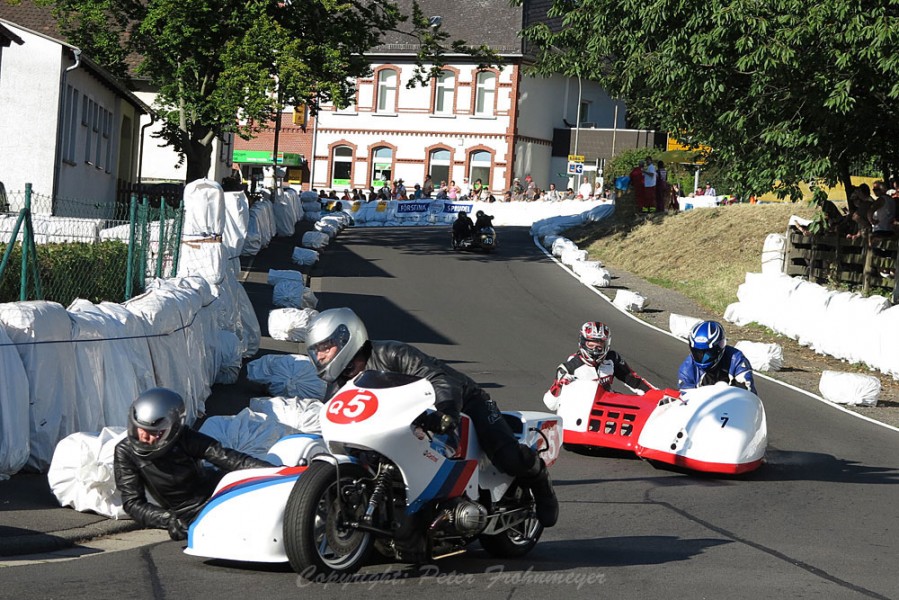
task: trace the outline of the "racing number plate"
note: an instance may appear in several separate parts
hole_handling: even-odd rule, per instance
[[[353,389],[341,393],[334,397],[327,405],[326,416],[329,421],[338,424],[358,423],[367,419],[377,412],[378,406],[378,400],[374,393],[367,390]]]

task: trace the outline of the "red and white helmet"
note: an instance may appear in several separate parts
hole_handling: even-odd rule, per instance
[[[595,367],[604,360],[610,348],[611,340],[610,328],[602,322],[585,322],[580,329],[579,342],[579,353],[583,361],[588,365]]]

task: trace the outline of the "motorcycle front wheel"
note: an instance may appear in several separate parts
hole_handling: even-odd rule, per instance
[[[288,499],[285,510],[283,531],[285,548],[291,567],[295,572],[308,579],[313,579],[317,576],[335,573],[354,573],[365,563],[373,544],[372,533],[352,528],[347,523],[360,521],[367,505],[367,494],[354,493],[358,490],[353,484],[355,480],[366,477],[366,472],[360,467],[350,464],[340,466],[340,487],[337,480],[337,468],[329,463],[318,461],[312,463],[297,481]],[[338,489],[354,492],[341,500],[338,496]]]

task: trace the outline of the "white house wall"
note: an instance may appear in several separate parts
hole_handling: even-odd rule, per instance
[[[23,40],[23,45],[14,44],[3,50],[3,68],[0,72],[0,179],[8,192],[24,191],[25,183],[32,183],[34,192],[48,196],[52,195],[54,154],[56,145],[56,127],[61,67],[61,45],[6,23],[6,26]]]
[[[167,182],[185,182],[187,170],[186,160],[179,163],[179,154],[170,146],[164,146],[164,140],[152,136],[162,131],[162,120],[158,119],[144,131],[141,176],[142,181],[146,183]],[[233,144],[224,144],[218,139],[214,139],[213,144],[211,167],[206,177],[219,182],[231,173],[231,160],[233,153]],[[151,108],[156,98],[156,93],[138,91],[134,94]],[[142,115],[139,130],[152,121],[149,115]]]
[[[338,145],[347,145],[354,149],[351,188],[368,188],[371,183],[371,155],[376,147],[386,146],[394,149],[391,179],[403,178],[409,190],[416,183],[422,183],[426,174],[429,152],[439,146],[451,152],[450,178],[460,185],[469,172],[468,157],[471,151],[486,150],[493,154],[490,186],[496,193],[506,189],[510,178],[509,166],[512,137],[512,98],[517,86],[517,65],[505,66],[498,74],[493,114],[486,116],[472,115],[477,70],[475,65],[459,63],[446,66],[456,74],[452,109],[443,115],[432,112],[432,86],[405,89],[405,83],[411,76],[414,65],[394,62],[381,62],[372,64],[374,77],[357,81],[356,105],[336,112],[332,106],[325,106],[319,115],[316,133],[312,187],[331,189],[331,149]],[[378,111],[376,87],[379,70],[392,67],[399,73],[396,94],[396,111]]]
[[[122,124],[123,102],[118,94],[102,84],[85,69],[79,68],[68,72],[66,85],[78,91],[78,105],[75,112],[74,149],[61,163],[59,174],[58,197],[65,200],[76,200],[113,206],[115,200],[118,175],[118,162],[119,142]],[[79,210],[63,201],[57,203],[58,211],[69,213],[64,216],[90,216],[86,214],[77,214]],[[110,213],[95,216],[111,217]],[[107,118],[111,120],[108,124],[104,123]],[[63,139],[63,145],[70,141]],[[97,112],[92,117],[91,110]],[[67,122],[64,116],[62,123]]]

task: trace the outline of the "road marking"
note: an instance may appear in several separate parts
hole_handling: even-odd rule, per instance
[[[69,548],[65,548],[51,552],[11,557],[4,557],[0,562],[0,568],[52,563],[78,559],[136,548],[169,540],[167,532],[157,529],[142,529],[117,534],[89,541]]]

